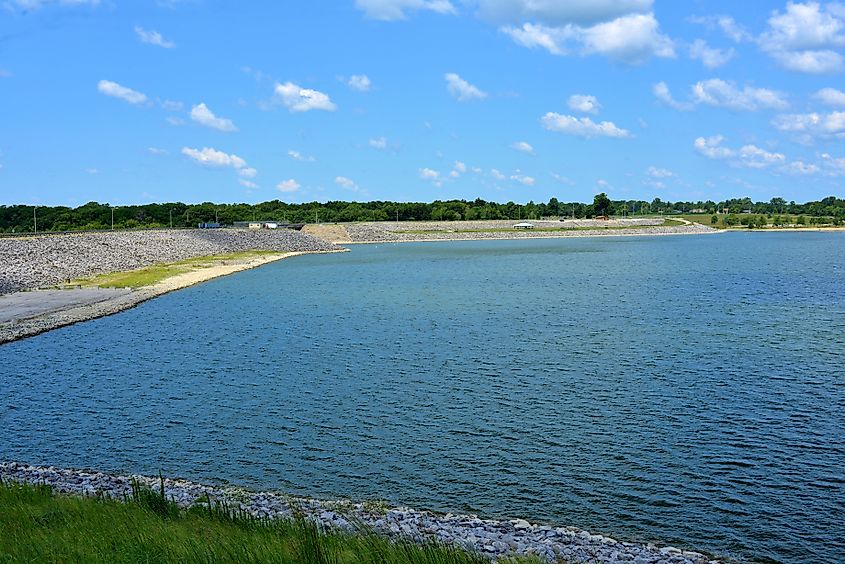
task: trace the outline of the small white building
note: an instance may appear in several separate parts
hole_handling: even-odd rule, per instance
[[[277,229],[278,227],[278,223],[276,222],[265,222],[262,226],[266,229]]]
[[[513,224],[513,229],[534,229],[535,225],[531,223],[527,222],[521,222],[514,225]]]

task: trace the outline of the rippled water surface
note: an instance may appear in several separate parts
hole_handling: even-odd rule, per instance
[[[839,234],[770,234],[430,243],[354,247],[351,253],[298,257],[170,294],[123,313],[0,347],[0,459],[121,471],[171,474],[198,480],[226,480],[256,488],[277,488],[320,497],[376,498],[424,508],[554,522],[632,540],[654,540],[740,558],[790,562],[845,561],[842,524],[845,507],[845,239]]]

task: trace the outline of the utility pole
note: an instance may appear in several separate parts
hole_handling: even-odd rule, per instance
[[[111,230],[114,230],[114,208],[110,206],[111,210]]]
[[[170,219],[169,224],[170,222],[170,226],[171,230],[173,228],[172,211],[173,211],[172,208],[169,211],[169,215]]]
[[[219,223],[218,216],[218,209],[215,209],[215,223]]]
[[[318,222],[318,213],[316,209],[315,211],[315,224],[319,223]]]
[[[33,211],[34,229],[34,233],[37,233],[37,219],[36,212],[37,206],[34,206]]]

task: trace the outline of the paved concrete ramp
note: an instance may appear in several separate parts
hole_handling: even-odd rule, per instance
[[[39,290],[13,293],[0,296],[0,323],[4,323],[26,319],[80,306],[89,305],[122,296],[130,293],[131,289],[84,288],[82,289],[54,290]]]

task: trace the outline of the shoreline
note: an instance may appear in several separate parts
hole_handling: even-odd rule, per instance
[[[33,336],[59,328],[115,314],[132,308],[144,302],[166,294],[221,277],[251,269],[291,257],[308,254],[325,254],[343,252],[348,252],[348,248],[338,250],[293,251],[255,256],[245,261],[228,264],[223,260],[218,264],[175,275],[154,284],[133,289],[128,292],[91,303],[50,310],[22,318],[0,323],[0,345]],[[22,292],[28,294],[44,290],[36,289]],[[74,289],[64,289],[60,292],[74,292]],[[4,298],[15,294],[5,294]]]
[[[730,230],[724,230],[713,229],[706,231],[698,231],[643,233],[584,232],[576,234],[560,235],[546,235],[512,236],[506,232],[504,236],[464,237],[413,238],[392,240],[372,240],[333,242],[337,244],[351,245],[370,244],[414,243],[421,242],[445,242],[470,241],[517,240],[580,238],[635,237],[640,236],[654,237],[659,236],[675,236],[708,235],[724,233]],[[480,235],[497,235],[499,234],[486,232],[479,232]]]
[[[717,564],[721,561],[698,552],[650,543],[626,542],[576,528],[536,524],[522,519],[505,520],[481,519],[477,515],[443,514],[403,507],[388,507],[383,504],[340,500],[322,500],[288,495],[279,491],[254,491],[232,485],[216,486],[178,479],[163,478],[164,494],[184,509],[208,499],[228,504],[257,517],[273,519],[290,519],[296,512],[322,527],[355,532],[361,524],[380,534],[390,537],[402,537],[418,542],[433,539],[480,553],[495,561],[502,557],[533,554],[548,562],[556,561],[602,563],[625,561],[659,564]],[[49,485],[58,493],[80,496],[104,495],[119,500],[131,492],[132,479],[150,488],[158,488],[162,483],[159,478],[140,475],[130,475],[22,464],[14,462],[0,462],[0,480]]]

